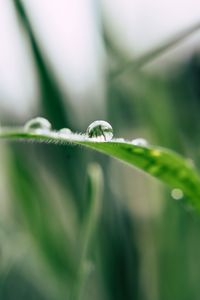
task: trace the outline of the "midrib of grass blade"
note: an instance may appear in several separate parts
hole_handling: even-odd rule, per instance
[[[145,53],[138,58],[132,61],[128,62],[124,65],[118,68],[119,69],[112,72],[114,73],[111,73],[111,80],[114,80],[119,77],[124,73],[129,71],[134,73],[147,64],[151,62],[159,57],[163,54],[179,44],[189,37],[193,34],[200,29],[200,21],[193,25],[177,34],[161,44],[154,47],[150,50]]]
[[[127,141],[119,141],[116,139],[109,141],[99,141],[95,139],[90,139],[83,135],[79,134],[71,134],[67,136],[62,135],[54,131],[42,133],[34,133],[24,132],[23,129],[12,130],[8,129],[3,130],[3,128],[0,133],[0,139],[32,141],[35,142],[53,143],[66,145],[71,144],[81,145],[103,153],[120,160],[133,166],[138,168],[168,184],[172,188],[180,188],[186,197],[184,197],[185,200],[194,206],[194,208],[200,212],[200,177],[197,170],[195,168],[189,161],[173,151],[163,148],[155,146],[139,146]]]

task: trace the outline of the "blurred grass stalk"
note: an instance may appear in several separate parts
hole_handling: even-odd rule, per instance
[[[81,299],[81,294],[83,290],[84,284],[91,271],[92,265],[91,259],[89,255],[91,248],[92,241],[94,240],[94,236],[97,232],[96,229],[99,223],[99,219],[101,215],[102,200],[103,184],[103,176],[101,168],[97,163],[91,163],[88,167],[87,188],[87,192],[85,212],[82,227],[81,225],[80,240],[80,251],[78,268],[77,275],[77,280],[75,283],[74,291],[72,294],[71,300],[77,300]]]
[[[136,72],[147,64],[150,63],[166,52],[177,46],[180,43],[192,35],[196,32],[200,30],[200,22],[197,22],[184,30],[181,32],[172,37],[168,40],[158,45],[157,45],[150,50],[143,54],[138,58],[125,64],[126,65],[119,66],[117,70],[113,71],[113,73],[111,73],[111,79],[115,79],[121,76],[125,73],[132,73]]]

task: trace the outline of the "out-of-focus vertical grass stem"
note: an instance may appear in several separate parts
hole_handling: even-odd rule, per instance
[[[96,227],[98,226],[98,221],[100,216],[101,210],[101,202],[103,186],[103,176],[102,171],[99,165],[95,163],[91,163],[88,168],[87,189],[87,195],[85,211],[80,238],[80,248],[81,246],[80,254],[80,258],[77,271],[77,280],[74,287],[71,300],[79,300],[83,289],[84,282],[89,274],[90,270],[88,270],[88,266],[87,262],[90,262],[88,257],[92,240],[96,231]]]

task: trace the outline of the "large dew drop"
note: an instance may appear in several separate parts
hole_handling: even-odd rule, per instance
[[[51,128],[51,124],[47,119],[40,117],[36,117],[38,118],[34,118],[30,120],[26,123],[24,127],[25,131],[34,132],[32,131],[36,132],[45,131],[50,131],[52,127]]]
[[[108,141],[112,139],[113,135],[113,131],[112,127],[108,122],[100,120],[97,120],[90,124],[88,128],[87,129],[87,135],[91,138],[96,138],[102,140]]]

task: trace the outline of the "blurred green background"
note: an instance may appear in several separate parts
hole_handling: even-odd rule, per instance
[[[0,142],[0,299],[7,300],[103,299],[112,300],[136,299],[145,300],[177,300],[200,299],[200,217],[193,213],[189,207],[182,207],[180,201],[173,200],[169,188],[140,172],[105,156],[80,147]],[[115,136],[131,139],[141,137],[147,139],[149,143],[167,147],[181,153],[200,167],[200,124],[199,120],[200,102],[200,61],[199,50],[200,36],[198,32],[175,48],[135,72],[123,72],[122,76],[115,77],[111,76],[115,70],[120,71],[127,62],[135,60],[154,46],[161,44],[181,30],[200,20],[200,3],[193,1],[161,3],[152,0],[152,5],[136,1],[103,1],[99,2],[63,1],[13,1],[0,1],[1,39],[0,68],[0,120],[2,125],[23,125],[30,117],[41,116],[47,118],[55,129],[66,127],[78,132],[84,132],[89,124],[96,119],[104,119],[112,124]],[[182,16],[178,15],[181,4]]]

